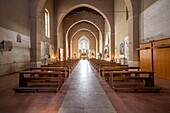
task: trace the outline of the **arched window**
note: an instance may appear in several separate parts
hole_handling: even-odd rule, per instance
[[[79,51],[80,49],[84,50],[82,49],[87,50],[89,49],[89,41],[87,37],[83,35],[79,40],[79,45],[78,43],[79,47]]]
[[[48,10],[46,8],[45,11],[45,36],[49,38],[50,38],[50,15]]]

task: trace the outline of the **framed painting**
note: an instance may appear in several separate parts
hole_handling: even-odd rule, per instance
[[[124,55],[124,42],[120,42],[120,55]]]

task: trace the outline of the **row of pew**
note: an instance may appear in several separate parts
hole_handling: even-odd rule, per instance
[[[45,65],[41,65],[41,67],[33,67],[27,70],[19,72],[19,86],[12,89],[16,92],[58,92],[58,91],[66,80],[69,78],[70,74],[76,65],[78,64],[79,60],[80,59],[70,59],[68,60],[56,62],[52,64]]]
[[[112,88],[116,91],[133,91],[137,92],[140,91],[144,91],[151,92],[149,91],[159,92],[161,88],[155,87],[154,80],[154,72],[148,71],[141,71],[140,67],[130,67],[127,65],[122,65],[119,63],[111,62],[103,60],[91,58],[92,59],[89,59],[90,64],[94,67],[99,74],[109,85]]]

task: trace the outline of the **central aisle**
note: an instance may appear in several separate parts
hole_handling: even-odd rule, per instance
[[[69,87],[68,91],[61,106],[59,110],[59,113],[116,113],[115,109],[113,107],[108,98],[103,90],[90,66],[89,62],[86,60],[81,60],[77,66],[76,66],[71,75],[71,83]]]

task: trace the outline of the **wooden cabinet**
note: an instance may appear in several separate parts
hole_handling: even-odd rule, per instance
[[[159,77],[162,78],[170,80],[170,37],[169,39],[165,39],[151,42],[147,43],[140,44],[140,66],[141,70],[146,71],[154,71],[155,73],[154,75]]]
[[[155,76],[160,76],[158,77],[164,78],[170,80],[170,39],[165,39],[167,40],[162,40],[153,42],[153,47],[154,47],[153,51],[154,61],[154,68]]]
[[[150,43],[145,43],[140,45],[140,50],[139,48],[140,54],[140,67],[142,71],[153,71],[153,52],[152,48],[153,50],[152,46],[152,42],[148,42]]]

